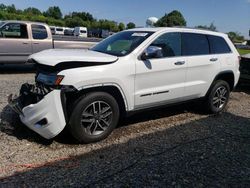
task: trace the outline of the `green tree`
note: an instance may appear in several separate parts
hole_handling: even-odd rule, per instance
[[[1,11],[5,11],[7,7],[5,6],[7,5],[1,4],[0,5],[0,9]]]
[[[119,29],[119,31],[121,31],[125,30],[125,24],[123,23],[119,23],[118,27]]]
[[[244,35],[243,37],[240,33],[236,32],[231,32],[227,33],[230,39],[234,42],[243,42],[245,40]]]
[[[99,19],[97,26],[98,24],[98,28],[107,30],[115,32],[118,32],[119,30],[118,26],[116,22],[105,19],[101,19],[100,21]]]
[[[93,15],[87,12],[73,12],[70,14],[65,16],[65,18],[71,17],[72,18],[76,17],[80,18],[84,21],[90,21],[91,22],[95,20],[93,16],[91,16]]]
[[[41,15],[42,14],[40,10],[36,8],[32,7],[31,7],[24,9],[23,13],[24,12],[26,14],[39,15]]]
[[[100,27],[100,25],[98,21],[93,21],[92,23],[91,21],[90,27],[96,29]]]
[[[9,13],[16,13],[16,9],[14,4],[11,5],[6,7],[6,11]]]
[[[55,19],[61,19],[62,17],[62,13],[59,7],[57,6],[52,6],[54,7],[49,7],[47,11],[45,13],[44,11],[44,16],[51,17]]]
[[[65,25],[68,27],[72,27],[75,28],[73,27],[85,26],[84,21],[79,17],[75,17],[73,18],[66,18],[65,21]]]
[[[63,20],[62,18],[62,14],[60,8],[56,6],[50,7],[49,6],[48,10],[42,13],[39,9],[32,7],[27,8],[23,10],[17,10],[14,5],[7,6],[3,4],[0,4],[0,20],[25,20],[43,22],[49,24],[49,25],[64,26],[72,27],[81,26],[96,28],[105,29],[115,32],[122,30],[126,27],[123,23],[118,24],[114,21],[105,19],[97,20],[90,13],[86,12],[74,12],[64,16]],[[134,26],[131,27],[135,27],[135,24]]]
[[[167,27],[182,26],[186,26],[186,21],[184,17],[179,11],[175,10],[169,13],[170,14],[165,14],[162,18],[161,17],[155,25],[159,27]]]
[[[217,31],[217,27],[213,24],[215,23],[211,23],[210,26],[204,25],[199,25],[194,28],[196,28],[209,30],[213,31]]]
[[[135,23],[131,22],[130,21],[127,25],[127,29],[132,29],[136,27]]]

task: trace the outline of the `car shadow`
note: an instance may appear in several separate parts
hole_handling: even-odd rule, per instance
[[[45,139],[38,134],[26,127],[20,120],[17,114],[7,105],[6,105],[0,113],[0,117],[1,121],[0,124],[0,131],[15,137],[20,140],[25,139],[31,142],[35,142],[39,144],[45,145],[49,145],[53,143],[53,141],[60,142],[58,143],[70,145],[75,145],[79,144],[71,135],[67,126],[59,135],[54,138],[50,140]],[[191,102],[167,107],[163,107],[155,109],[142,111],[121,119],[118,125],[117,129],[131,125],[131,124],[147,122],[150,121],[173,116],[178,114],[182,114],[187,112],[198,113],[204,113],[200,109],[200,104],[197,102]]]
[[[46,187],[109,187],[145,187],[143,186],[155,187],[249,187],[250,183],[249,178],[250,170],[250,119],[244,117],[236,116],[230,113],[224,113],[218,116],[212,116],[179,125],[131,139],[125,143],[117,144],[117,143],[105,148],[99,149],[92,149],[89,153],[82,155],[70,157],[66,159],[58,159],[54,161],[42,164],[35,164],[27,166],[20,165],[22,171],[17,171],[10,176],[3,177],[0,181],[0,185],[5,186],[12,186],[31,187],[40,185]]]
[[[36,70],[34,64],[7,64],[1,65],[0,63],[0,74],[9,74],[26,73],[34,73]]]
[[[25,126],[20,120],[17,114],[7,105],[4,108],[0,114],[0,131],[12,136],[16,137],[18,140],[22,140],[25,139],[31,142],[35,142],[44,145],[49,145],[54,141],[50,140],[47,140],[43,138],[39,135],[34,132]]]

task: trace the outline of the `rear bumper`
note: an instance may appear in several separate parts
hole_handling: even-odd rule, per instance
[[[239,70],[236,72],[235,83],[234,87],[236,87],[236,86],[238,83],[240,78],[241,72]]]
[[[61,90],[54,90],[49,93],[43,97],[43,99],[36,103],[23,107],[19,99],[20,97],[16,99],[9,99],[9,103],[12,108],[18,113],[21,120],[24,124],[32,130],[39,134],[43,137],[47,139],[50,139],[54,137],[60,133],[64,128],[66,124],[65,116],[63,110],[63,108],[61,100]]]

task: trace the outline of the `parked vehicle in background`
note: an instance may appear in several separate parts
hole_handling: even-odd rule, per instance
[[[107,38],[109,35],[109,30],[99,29],[89,29],[88,32],[88,37],[103,38]]]
[[[114,32],[109,32],[109,34],[110,36],[116,33]]]
[[[54,26],[50,26],[51,34],[54,35],[55,35],[55,31],[56,27]]]
[[[235,44],[235,46],[237,49],[241,49],[250,50],[250,46],[248,45],[239,44]]]
[[[74,30],[74,36],[81,37],[87,37],[85,38],[89,37],[87,35],[87,28],[85,27],[75,27]]]
[[[64,27],[55,27],[55,35],[64,35]]]
[[[9,102],[12,107],[19,115],[22,122],[30,128],[45,138],[50,139],[59,134],[67,125],[73,136],[81,142],[87,143],[99,141],[107,137],[117,125],[121,116],[133,112],[153,107],[182,102],[195,99],[200,99],[204,100],[204,107],[211,113],[219,113],[226,107],[230,93],[236,85],[239,79],[239,54],[226,34],[208,31],[182,28],[137,28],[112,35],[89,50],[48,50],[30,56],[30,61],[36,62],[37,72],[35,85],[25,84],[21,87],[20,98],[9,97]]]
[[[72,28],[65,28],[64,33],[64,35],[69,36],[73,36],[74,34],[74,29]]]
[[[96,42],[88,42],[77,40],[72,41],[69,39],[64,38],[60,39],[53,39],[52,36],[51,30],[49,26],[43,23],[30,22],[22,21],[4,21],[0,23],[0,64],[17,63],[25,63],[29,55],[39,52],[46,49],[59,48],[66,48],[81,49],[88,48],[96,44]]]

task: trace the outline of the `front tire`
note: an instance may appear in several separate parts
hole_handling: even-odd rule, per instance
[[[222,112],[225,108],[228,102],[230,94],[230,88],[229,84],[226,81],[220,80],[214,82],[206,99],[206,104],[208,112],[214,114]]]
[[[114,97],[107,93],[103,92],[95,92],[86,94],[83,98],[79,100],[72,112],[69,123],[69,127],[72,135],[81,143],[90,143],[99,141],[105,139],[114,129],[117,126],[120,114],[118,104]]]

